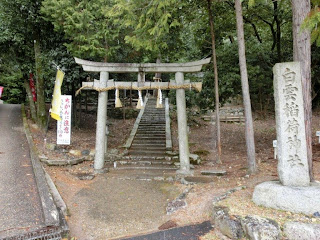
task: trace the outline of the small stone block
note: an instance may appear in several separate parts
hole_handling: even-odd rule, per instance
[[[299,222],[286,222],[284,226],[284,234],[286,235],[287,239],[294,240],[303,239],[314,240],[318,240],[320,235],[320,224],[310,224]]]
[[[241,224],[247,238],[250,239],[258,239],[256,238],[258,235],[260,240],[266,240],[273,239],[275,240],[280,239],[280,228],[278,224],[273,220],[256,216],[246,216],[245,218],[241,219]]]
[[[89,161],[93,161],[94,159],[94,157],[90,155],[88,155],[84,157],[84,160]]]
[[[78,174],[77,176],[79,180],[92,180],[95,176],[92,174]]]
[[[202,173],[200,174],[205,175],[219,176],[223,176],[226,175],[227,172],[224,170],[205,170],[200,172]]]
[[[39,155],[39,156],[40,161],[49,160],[47,159],[49,158],[44,155]]]
[[[53,151],[56,149],[56,144],[48,143],[46,145],[46,149]]]
[[[87,155],[86,156],[90,154],[90,150],[85,150],[81,151],[82,156],[83,155]]]
[[[70,150],[69,153],[75,156],[81,156],[81,151],[79,150]]]
[[[240,239],[243,235],[243,231],[241,225],[240,218],[236,216],[230,216],[228,212],[229,212],[229,208],[222,206],[215,206],[213,209],[213,218],[215,226],[221,233],[228,237],[232,239]]]
[[[178,209],[186,207],[187,204],[185,200],[177,199],[174,200],[168,203],[168,206],[166,208],[167,214],[170,215],[172,213],[177,211]]]

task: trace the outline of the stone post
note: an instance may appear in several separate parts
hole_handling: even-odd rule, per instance
[[[320,203],[319,199],[320,191],[320,184],[316,182],[310,182],[307,155],[304,114],[300,62],[288,62],[286,63],[279,63],[275,65],[273,69],[274,75],[274,89],[277,135],[278,167],[278,174],[281,181],[270,181],[261,183],[255,187],[252,198],[254,203],[267,207],[298,213],[303,213],[309,215],[313,215],[320,212]]]
[[[177,173],[186,175],[191,174],[190,170],[189,149],[188,137],[187,126],[186,105],[185,96],[185,90],[183,89],[177,89],[176,92],[177,115],[178,128],[179,148],[180,169],[177,172]],[[184,74],[181,72],[177,72],[175,75],[176,83],[179,84],[184,84]]]
[[[307,154],[304,111],[301,77],[300,64],[299,62],[292,62],[288,63],[279,63],[274,66],[274,92],[276,116],[277,139],[278,163],[278,174],[282,185],[295,187],[308,186],[310,182]]]
[[[107,108],[108,92],[106,91],[104,92],[99,92],[98,101],[97,121],[96,130],[96,142],[95,151],[96,149],[94,164],[94,169],[99,171],[103,169],[104,165],[105,148],[106,136],[106,118]],[[100,72],[100,87],[102,88],[107,86],[107,82],[109,77],[109,73],[107,72]]]

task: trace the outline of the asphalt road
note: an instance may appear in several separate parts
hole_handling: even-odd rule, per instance
[[[22,234],[44,227],[44,217],[33,170],[30,155],[29,148],[23,126],[21,114],[21,105],[0,104],[0,179],[0,239],[13,235]]]

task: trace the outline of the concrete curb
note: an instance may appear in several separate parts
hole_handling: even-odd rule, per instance
[[[58,166],[75,165],[81,163],[85,161],[85,157],[81,157],[81,158],[69,160],[41,160],[41,162],[43,162],[49,166]]]
[[[51,194],[45,177],[45,173],[39,161],[36,148],[33,143],[32,137],[28,126],[25,113],[24,105],[21,105],[22,116],[24,128],[30,150],[30,155],[33,169],[35,177],[37,187],[41,202],[44,215],[45,224],[48,228],[48,226],[53,226],[58,227],[60,224],[59,212],[55,204]]]
[[[64,214],[62,215],[67,215],[67,207],[65,203],[57,189],[49,174],[44,170],[45,174],[46,180],[50,189],[54,200],[57,205],[57,206],[61,211]]]

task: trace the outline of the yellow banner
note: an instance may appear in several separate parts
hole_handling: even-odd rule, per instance
[[[61,87],[63,80],[64,76],[64,72],[62,72],[59,68],[57,71],[56,78],[53,95],[51,113],[51,117],[57,120],[61,120],[60,114],[61,96]]]

